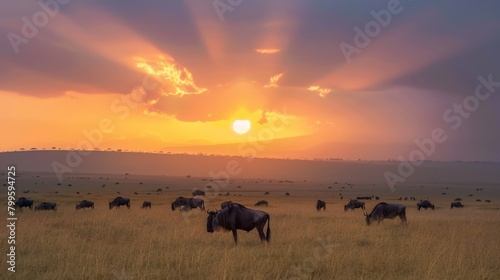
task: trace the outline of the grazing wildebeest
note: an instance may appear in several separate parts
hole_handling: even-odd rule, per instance
[[[462,199],[461,198],[457,198],[453,201],[462,201]]]
[[[265,192],[264,195],[269,195],[270,193],[269,192]]]
[[[485,200],[486,203],[491,203],[491,200]]]
[[[174,211],[178,208],[186,205],[187,203],[188,198],[182,197],[183,196],[179,197],[173,202],[172,201],[171,207],[172,211]]]
[[[140,208],[147,208],[151,209],[152,203],[149,201],[144,201],[142,207]]]
[[[450,207],[451,205],[450,209],[455,208],[453,207],[458,208],[462,208],[465,206],[459,201],[453,201],[455,202],[451,202]]]
[[[288,193],[285,193],[286,196],[290,196],[290,193],[286,192]]]
[[[382,202],[375,206],[370,214],[365,213],[367,225],[370,225],[374,221],[378,221],[378,223],[385,219],[393,219],[396,217],[400,217],[402,223],[406,224],[407,221],[406,216],[406,206],[399,204],[389,204]]]
[[[427,200],[423,200],[417,203],[417,209],[420,210],[420,208],[425,208],[423,209],[431,208],[433,211],[434,209],[435,208],[433,204],[431,204],[431,202]]]
[[[158,192],[162,192],[162,190],[163,189],[159,188],[155,191]]]
[[[204,203],[203,199],[197,198],[189,198],[184,206],[182,206],[180,210],[183,211],[189,211],[195,208],[200,208],[201,211],[205,210]]]
[[[257,206],[262,206],[260,205],[264,206],[265,204],[266,208],[268,206],[268,202],[265,200],[261,200],[259,201],[254,205]]]
[[[207,211],[208,215],[207,220],[207,232],[211,233],[220,228],[232,231],[235,243],[237,244],[237,229],[244,230],[248,232],[256,228],[259,234],[261,241],[270,241],[270,218],[269,214],[263,211],[250,209],[247,208],[242,205],[236,203],[232,203],[225,208],[218,211]],[[264,234],[264,227],[267,221],[267,234]]]
[[[33,200],[28,198],[22,197],[21,197],[16,201],[15,206],[15,207],[19,207],[21,212],[23,207],[29,207],[30,210],[32,210],[33,202]]]
[[[376,196],[375,195],[375,199],[378,200],[380,199],[380,197]]]
[[[348,211],[346,210],[349,209],[353,210],[357,208],[360,208],[365,209],[365,202],[360,201],[351,199],[348,203],[349,204],[344,205],[344,211]]]
[[[86,200],[82,200],[80,203],[76,204],[76,210],[81,209],[90,208],[94,209],[94,202]]]
[[[196,190],[194,191],[193,191],[192,195],[195,196],[205,196],[205,192],[200,190]]]
[[[225,201],[221,203],[221,209],[227,207],[228,205],[234,203],[231,201]]]
[[[476,199],[476,202],[481,202],[481,199]]]
[[[35,211],[40,210],[52,210],[56,211],[57,209],[56,203],[50,202],[42,202],[37,206],[35,207]]]
[[[129,198],[117,197],[114,200],[109,202],[109,209],[111,209],[114,207],[118,208],[123,205],[126,205],[129,210],[130,206],[130,200]]]
[[[321,209],[322,207],[325,212],[326,210],[326,202],[321,200],[317,200],[316,207],[317,211],[320,211]]]

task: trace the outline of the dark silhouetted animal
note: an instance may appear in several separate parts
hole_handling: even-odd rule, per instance
[[[173,202],[172,201],[171,207],[172,211],[174,211],[178,208],[186,205],[188,200],[188,198],[182,197],[183,196],[179,197]]]
[[[140,208],[147,208],[151,209],[152,203],[149,201],[144,201],[142,207]]]
[[[265,204],[266,208],[268,206],[268,202],[265,200],[261,200],[259,201],[254,205],[257,206],[262,206],[260,205],[264,206]]]
[[[476,199],[476,202],[481,202],[481,199]]]
[[[228,205],[234,203],[231,201],[225,201],[221,203],[221,209],[227,207]]]
[[[285,193],[286,196],[290,196],[290,193],[286,192],[288,193]]]
[[[434,209],[436,207],[427,200],[423,200],[417,203],[417,210],[420,210],[421,208],[428,209],[426,208],[431,208],[433,211]]]
[[[344,205],[344,210],[347,211],[349,209],[353,210],[357,208],[360,208],[365,209],[365,202],[360,201],[351,199],[348,203],[349,204]]]
[[[406,206],[399,204],[389,204],[382,202],[375,206],[370,214],[364,213],[366,217],[366,222],[369,226],[372,222],[376,221],[379,223],[385,219],[393,219],[396,217],[400,217],[402,223],[407,224],[406,213]]]
[[[359,196],[355,198],[358,200],[371,200],[372,198],[373,197],[367,196],[360,196],[362,197]]]
[[[256,228],[259,234],[261,241],[270,241],[271,234],[270,225],[270,218],[269,214],[263,211],[250,209],[247,208],[242,205],[236,203],[232,203],[219,211],[207,211],[208,215],[207,220],[207,232],[211,233],[220,228],[232,231],[235,243],[237,243],[237,229],[244,230],[248,232]],[[264,227],[267,222],[267,233],[264,235]]]
[[[195,196],[205,196],[205,192],[200,190],[196,190],[194,191],[193,191],[192,195]]]
[[[40,210],[52,210],[56,211],[57,209],[56,203],[50,202],[43,202],[41,203],[35,207],[35,211]]]
[[[375,195],[375,199],[378,200],[380,199],[380,197],[376,196]]]
[[[204,202],[203,199],[197,198],[189,198],[184,206],[181,206],[181,211],[189,211],[196,208],[200,208],[201,211],[205,210]]]
[[[112,209],[113,207],[120,208],[120,206],[124,205],[127,206],[128,210],[130,207],[130,200],[129,198],[117,197],[114,200],[109,202],[109,209]]]
[[[33,204],[33,200],[28,198],[22,197],[21,197],[16,201],[15,206],[15,207],[19,207],[21,212],[23,207],[27,207],[31,210],[32,210]]]
[[[82,200],[81,202],[75,205],[76,209],[77,210],[81,209],[90,208],[94,209],[94,202],[86,200]]]
[[[462,201],[462,199],[461,198],[457,198],[453,201]]]
[[[316,207],[317,211],[319,211],[323,208],[324,211],[326,211],[326,202],[321,200],[317,200]]]
[[[264,195],[269,195],[270,193],[269,192],[265,192]]]
[[[455,208],[453,207],[458,208],[462,208],[465,206],[459,201],[453,201],[455,202],[451,202],[450,207],[450,209]]]
[[[485,200],[486,203],[491,203],[491,200]]]

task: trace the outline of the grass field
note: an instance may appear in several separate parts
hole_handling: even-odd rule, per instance
[[[402,203],[407,206],[408,226],[402,226],[398,220],[388,220],[379,225],[367,226],[361,210],[344,212],[343,207],[348,197],[366,194],[367,186],[355,186],[351,188],[341,183],[337,185],[306,182],[285,185],[274,182],[254,180],[236,181],[220,193],[230,192],[230,196],[209,196],[205,198],[208,208],[220,208],[221,201],[232,200],[253,208],[256,201],[262,199],[269,200],[269,207],[259,208],[270,213],[271,243],[261,243],[255,230],[250,232],[238,231],[239,243],[235,245],[230,232],[206,233],[206,213],[196,210],[186,214],[171,211],[170,204],[178,195],[190,196],[194,181],[199,182],[200,178],[162,178],[150,176],[124,179],[122,175],[76,175],[59,187],[49,175],[26,174],[17,186],[31,190],[22,196],[31,196],[36,202],[53,201],[58,203],[58,211],[18,212],[16,251],[17,258],[16,273],[7,272],[5,259],[7,254],[3,253],[1,279],[498,279],[500,274],[500,214],[496,188],[487,187],[482,196],[492,199],[492,203],[474,202],[477,197],[467,197],[467,193],[476,191],[472,186],[462,186],[457,191],[450,187],[446,196],[440,194],[444,188],[415,190],[409,187],[393,194],[381,187],[371,189],[375,195],[381,196],[381,201]],[[107,202],[114,197],[117,190],[132,200],[131,209],[108,210]],[[437,209],[417,211],[414,201],[398,201],[399,196],[411,196],[417,194],[417,199],[430,197]],[[74,204],[82,199],[89,199],[95,201],[96,209],[75,211]],[[449,210],[449,203],[457,194],[464,198],[465,208]],[[327,211],[317,212],[314,208],[317,197],[327,201]],[[139,209],[145,199],[153,202],[152,210]],[[371,210],[377,201],[368,201],[367,211]],[[6,244],[6,235],[2,235],[2,249]],[[164,189],[159,195],[154,191],[160,187]],[[291,196],[284,196],[283,190],[290,191]],[[343,192],[345,197],[341,202],[338,194]],[[272,195],[264,196],[263,190],[270,191]],[[103,181],[109,182],[102,188]]]

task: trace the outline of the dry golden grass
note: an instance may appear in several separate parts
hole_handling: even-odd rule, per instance
[[[326,197],[327,211],[315,211],[315,197],[272,195],[263,197],[262,192],[228,197],[206,197],[208,209],[218,207],[222,201],[229,199],[251,207],[259,199],[269,200],[269,207],[260,207],[271,215],[272,239],[270,243],[261,243],[255,230],[250,232],[238,231],[239,243],[235,245],[230,232],[206,233],[206,214],[198,210],[185,214],[170,211],[170,202],[181,193],[187,196],[192,188],[185,187],[184,192],[174,187],[179,193],[164,193],[160,195],[133,195],[133,189],[126,189],[124,195],[132,199],[131,209],[108,210],[107,201],[116,196],[97,188],[92,195],[82,197],[95,201],[96,208],[76,211],[73,204],[83,198],[68,192],[58,194],[39,192],[28,194],[38,202],[45,200],[58,202],[58,212],[18,212],[17,243],[17,265],[15,274],[7,272],[4,260],[0,279],[498,279],[500,272],[500,219],[498,204],[491,205],[467,203],[466,208],[449,210],[449,198],[436,198],[437,210],[417,211],[413,201],[402,201],[407,207],[408,226],[402,226],[398,220],[388,220],[379,225],[366,226],[361,210],[344,212],[342,206],[346,201],[339,201],[337,197]],[[151,210],[139,209],[145,199],[154,202]],[[367,202],[368,212],[377,202]],[[144,188],[155,189],[156,183]],[[390,197],[387,202],[400,202]],[[7,242],[2,239],[2,249]]]

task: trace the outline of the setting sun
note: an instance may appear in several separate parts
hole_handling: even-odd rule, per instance
[[[251,128],[251,124],[249,120],[235,120],[233,123],[233,130],[238,134],[243,134],[247,133],[250,129]]]

